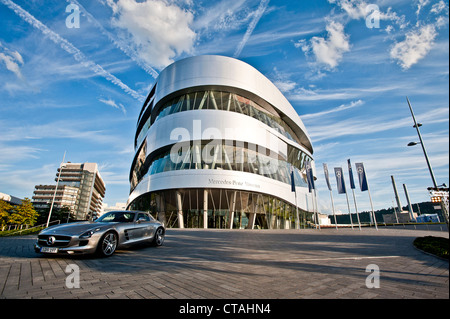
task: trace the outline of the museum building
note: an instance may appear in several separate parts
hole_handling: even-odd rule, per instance
[[[298,114],[276,86],[252,66],[234,58],[212,55],[206,55],[187,58],[171,64],[161,72],[146,99],[138,118],[134,144],[136,152],[130,170],[130,193],[127,205],[128,209],[149,211],[167,227],[190,228],[212,228],[287,229],[307,227],[311,225],[315,200],[308,188],[305,163],[310,162],[314,168],[312,144],[305,127]],[[293,189],[292,177],[295,183],[295,193]]]

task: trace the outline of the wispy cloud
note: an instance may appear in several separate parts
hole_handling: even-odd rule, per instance
[[[113,107],[113,108],[121,110],[124,114],[126,114],[126,110],[123,104],[119,103],[117,104],[114,100],[110,99],[106,99],[100,98],[99,101],[105,104]]]
[[[353,101],[348,104],[342,104],[339,106],[332,109],[320,112],[302,115],[301,118],[304,119],[309,119],[319,117],[321,117],[325,115],[338,112],[356,107],[360,106],[364,104],[364,101],[360,100],[356,100],[358,101]]]
[[[23,59],[20,53],[16,51],[11,50],[6,47],[0,42],[0,62],[3,62],[8,70],[14,73],[19,79],[23,80],[24,78],[22,74],[20,69],[20,65],[23,65],[24,63]]]
[[[21,7],[10,0],[0,0],[5,5],[16,13],[20,17],[35,28],[41,31],[42,33],[56,44],[60,45],[61,48],[73,56],[75,60],[91,70],[98,75],[103,77],[115,85],[116,85],[136,99],[140,101],[144,101],[145,97],[133,90],[116,77],[105,70],[99,65],[90,60],[78,49],[71,43],[50,29]]]
[[[434,26],[430,24],[422,27],[417,30],[412,31],[406,34],[405,40],[402,41],[395,44],[390,51],[390,55],[395,61],[396,59],[398,63],[404,70],[408,69],[426,56],[432,47],[437,34],[436,30]]]
[[[175,57],[183,53],[188,53],[192,52],[195,40],[197,35],[191,28],[194,16],[191,12],[181,8],[175,4],[160,0],[140,2],[133,0],[120,0],[116,2],[107,1],[107,4],[112,8],[113,12],[112,25],[126,32],[126,39],[138,54],[140,58],[149,64],[161,69],[173,62]]]
[[[29,158],[35,159],[38,158],[38,153],[43,150],[32,146],[14,145],[8,145],[0,142],[0,150],[1,148],[0,157],[0,163],[4,164],[7,163],[13,163],[18,161],[18,157],[17,154],[20,154],[20,160],[25,160]]]
[[[315,156],[318,180],[316,184],[321,194],[328,193],[321,164],[324,160],[328,165],[329,169],[333,167],[346,167],[346,159],[350,158],[352,163],[363,162],[365,167],[374,202],[375,209],[384,208],[390,204],[390,200],[393,193],[390,178],[391,174],[396,177],[397,187],[406,182],[412,202],[418,202],[417,198],[422,198],[427,189],[423,185],[430,185],[431,180],[427,170],[424,157],[420,147],[414,148],[409,148],[405,145],[418,136],[413,134],[409,136],[392,136],[351,139],[351,140],[320,144],[315,147]],[[423,138],[427,145],[427,150],[431,160],[434,171],[439,180],[448,176],[448,130],[438,133],[424,134]],[[358,199],[358,208],[362,210],[370,209],[367,195],[358,191],[356,195]],[[345,213],[347,209],[345,196],[334,196],[336,207]],[[324,211],[331,213],[331,205],[329,199],[322,197],[322,203]],[[334,177],[330,175],[333,191],[336,191],[335,181]],[[346,183],[349,175],[345,174]]]
[[[369,87],[366,83],[359,84],[352,87],[348,87],[331,89],[309,88],[300,87],[290,91],[286,94],[288,99],[293,102],[316,101],[342,100],[359,99],[364,99],[370,96],[375,96],[383,93],[386,94],[390,92],[394,92],[415,90],[415,92],[423,94],[436,94],[432,87],[422,87],[418,88],[414,83],[402,82],[401,83],[395,80],[382,79],[384,83],[378,83],[375,81],[371,82]]]
[[[405,127],[410,126],[412,121],[410,117],[405,117],[396,119],[392,119],[392,117],[385,117],[381,116],[377,118],[371,117],[354,117],[347,119],[343,119],[339,121],[324,120],[322,116],[319,120],[312,118],[306,118],[304,122],[309,127],[308,131],[314,141],[317,142],[324,140],[333,139],[344,136],[369,134],[392,130],[401,127]],[[448,108],[435,108],[419,115],[420,120],[429,124],[436,123],[448,122]]]
[[[446,3],[442,0],[438,1],[440,2],[434,4],[431,9],[430,12],[436,14],[440,14],[442,12],[447,10],[448,12],[448,7]]]
[[[14,195],[23,193],[27,194],[26,197],[31,198],[32,196],[35,185],[44,184],[50,184],[54,182],[54,178],[56,173],[56,167],[58,167],[59,163],[52,163],[39,166],[37,165],[32,168],[27,168],[21,167],[16,169],[10,170],[3,172],[0,171],[2,181],[3,180],[9,180],[7,192]]]
[[[0,142],[11,142],[35,140],[56,139],[71,139],[91,142],[110,146],[121,147],[121,145],[128,145],[129,141],[124,137],[120,135],[116,135],[114,131],[109,128],[103,129],[99,126],[99,121],[95,118],[93,119],[79,120],[73,119],[63,119],[51,121],[46,123],[21,125],[17,123],[9,123],[5,121],[0,121],[2,132],[0,136]],[[107,122],[111,125],[116,122],[113,126],[122,121],[122,119],[108,119]]]
[[[295,46],[301,48],[305,54],[313,56],[314,61],[319,67],[323,66],[328,69],[335,69],[342,59],[344,53],[350,51],[349,35],[345,34],[344,29],[344,25],[335,21],[329,20],[326,25],[327,37],[313,37],[309,42],[303,41],[296,43]]]
[[[334,11],[326,17],[327,25],[326,24],[327,37],[314,37],[309,40],[303,39],[295,43],[295,47],[303,49],[304,54],[313,58],[312,66],[316,68],[328,70],[334,70],[343,59],[345,53],[351,51],[350,35],[344,32],[345,25],[350,21],[365,19],[372,11],[368,10],[370,4],[364,0],[328,0],[328,2],[335,5],[343,11],[339,14]],[[438,34],[437,29],[448,23],[448,19],[441,15],[434,22],[423,25],[423,21],[419,20],[419,15],[430,2],[429,0],[418,0],[416,3],[417,9],[416,14],[417,20],[412,30],[410,29],[404,36],[404,40],[394,43],[387,53],[393,61],[397,62],[404,70],[408,69],[426,56],[432,49],[434,41]],[[384,31],[392,39],[394,35],[393,31],[397,28],[403,32],[413,23],[406,21],[405,15],[399,15],[389,7],[385,10],[376,10],[376,18],[380,21],[385,21],[389,24],[379,31]],[[447,9],[446,3],[441,1],[432,6],[428,13],[438,14]],[[323,72],[317,75],[323,78]]]
[[[267,7],[270,0],[262,0],[254,14],[253,18],[248,27],[245,33],[243,38],[236,49],[233,56],[236,58],[239,57],[243,49],[250,37],[257,24],[264,13]]]
[[[367,18],[369,14],[374,13],[374,11],[371,11],[368,6],[374,4],[373,1],[369,2],[369,3],[363,0],[328,0],[329,3],[336,4],[346,15],[350,20],[359,20]],[[377,10],[376,14],[377,18],[381,21],[391,21],[401,29],[405,28],[409,24],[405,20],[405,16],[400,16],[389,7],[388,7],[386,11]],[[389,29],[394,28],[391,24]]]
[[[206,32],[210,32],[210,30],[217,31],[223,31],[232,30],[242,26],[242,24],[246,23],[250,17],[249,12],[244,8],[245,0],[237,0],[233,1],[223,0],[206,9],[201,9],[202,13],[197,17],[193,23],[193,27],[197,30],[205,30]]]
[[[335,4],[339,6],[351,19],[360,19],[366,15],[366,10],[367,4],[365,1],[361,0],[328,0],[329,3]]]
[[[428,0],[418,0],[417,6],[416,15],[419,16],[420,12],[424,7],[428,5],[430,1]]]
[[[306,89],[302,87],[297,89],[293,91],[288,94],[288,99],[294,102],[305,101],[315,101],[336,100],[340,100],[356,98],[359,94],[351,90],[340,89],[332,90],[318,90]]]
[[[141,58],[137,52],[130,47],[126,42],[118,38],[104,28],[102,24],[90,13],[76,0],[67,0],[68,3],[73,3],[79,6],[81,10],[86,16],[100,31],[104,35],[119,49],[129,57],[136,63],[145,71],[149,74],[154,78],[158,77],[158,72],[154,69],[145,61]]]

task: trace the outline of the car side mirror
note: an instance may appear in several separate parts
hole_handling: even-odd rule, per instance
[[[147,220],[143,217],[140,217],[137,221],[138,224],[142,222],[145,222]]]

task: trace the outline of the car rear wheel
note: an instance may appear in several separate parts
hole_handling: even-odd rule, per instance
[[[154,246],[161,246],[163,244],[165,235],[164,230],[164,229],[160,227],[156,230],[154,238],[152,244]]]
[[[104,235],[103,236],[99,242],[97,249],[97,253],[101,256],[104,257],[108,257],[112,255],[115,251],[117,247],[118,238],[116,233],[112,231],[108,232]]]

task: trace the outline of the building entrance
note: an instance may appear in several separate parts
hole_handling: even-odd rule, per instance
[[[305,228],[312,224],[312,217],[313,213],[298,209],[298,217],[295,206],[275,197],[263,194],[245,191],[221,189],[185,189],[181,190],[167,190],[144,195],[136,199],[128,209],[150,211],[154,217],[163,222],[169,228],[204,228],[227,229],[293,229]]]

